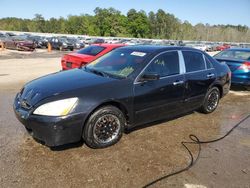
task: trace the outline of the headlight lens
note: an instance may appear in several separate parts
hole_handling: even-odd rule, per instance
[[[51,102],[41,105],[32,113],[37,115],[54,116],[62,116],[66,115],[73,109],[76,104],[78,100],[78,98],[67,98],[69,99],[65,99]]]

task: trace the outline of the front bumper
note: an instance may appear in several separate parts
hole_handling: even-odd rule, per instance
[[[32,114],[31,111],[27,111],[27,110],[20,107],[17,99],[16,98],[13,106],[15,114],[19,121],[23,124],[30,134],[36,139],[48,146],[51,147],[72,143],[80,141],[82,137],[82,130],[84,122],[84,114],[81,113],[77,114],[73,114],[61,117],[41,116]]]

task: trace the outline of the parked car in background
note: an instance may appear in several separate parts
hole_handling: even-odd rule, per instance
[[[18,36],[16,34],[9,32],[8,32],[4,34],[8,37]]]
[[[72,42],[68,41],[66,37],[53,37],[49,39],[49,43],[51,44],[53,50],[54,49],[61,50],[61,51],[64,50],[69,50],[73,51],[74,49],[74,44]]]
[[[130,46],[119,48],[99,58],[94,62],[80,69],[75,69],[68,71],[63,71],[39,78],[27,83],[17,95],[14,101],[14,109],[16,116],[24,125],[28,131],[32,136],[46,145],[51,147],[70,143],[77,142],[83,139],[88,146],[92,148],[102,148],[110,146],[118,142],[122,136],[125,129],[130,129],[140,125],[168,118],[172,118],[198,109],[205,113],[211,113],[217,108],[220,98],[227,94],[230,88],[230,71],[227,65],[219,63],[209,55],[198,50],[190,48],[179,47],[147,46]]]
[[[93,44],[100,44],[105,43],[105,40],[100,38],[96,38],[98,39],[94,39],[92,43]]]
[[[197,44],[193,45],[193,48],[203,51],[206,51],[207,50],[207,46],[204,44]]]
[[[216,48],[217,51],[222,51],[230,48],[230,45],[226,44],[222,44],[224,45],[218,45]]]
[[[250,48],[250,44],[240,44],[238,45],[242,48]]]
[[[250,89],[250,49],[246,48],[237,48],[239,49],[234,48],[232,49],[228,49],[221,52],[215,55],[214,58],[220,62],[228,65],[232,73],[232,84],[241,85],[242,85],[248,89],[249,91]]]
[[[30,51],[34,51],[36,47],[36,44],[32,41],[29,40],[26,35],[17,35],[19,36],[7,37],[4,43],[5,47],[5,48],[10,49],[21,50]]]
[[[47,46],[48,41],[46,41],[45,37],[43,37],[35,35],[27,35],[27,39],[34,42],[36,44],[36,48],[46,48]]]
[[[4,47],[4,44],[7,39],[7,38],[4,34],[0,33],[0,48]]]
[[[64,55],[61,60],[62,70],[66,70],[76,68],[78,68],[87,64],[93,61],[99,57],[115,49],[126,45],[124,44],[109,44],[106,43],[102,44],[94,44],[75,52],[68,54]]]
[[[77,38],[67,38],[67,41],[73,44],[74,45],[74,49],[80,49],[85,47],[85,44],[82,42]]]

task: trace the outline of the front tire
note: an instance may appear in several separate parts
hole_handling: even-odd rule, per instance
[[[104,107],[97,109],[90,117],[85,125],[83,132],[83,138],[85,142],[89,147],[94,148],[103,148],[108,147],[116,143],[121,139],[124,129],[125,123],[126,121],[123,113],[117,108],[113,106],[104,106]]]
[[[211,113],[216,109],[219,103],[220,96],[220,92],[218,88],[216,87],[212,87],[214,88],[209,89],[205,97],[203,104],[200,109],[201,111],[202,112],[206,114]]]

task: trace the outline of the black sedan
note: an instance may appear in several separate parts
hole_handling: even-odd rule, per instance
[[[218,105],[219,99],[229,92],[231,79],[230,80],[231,73],[227,65],[219,63],[210,56],[198,50],[184,47],[142,46],[130,46],[117,49],[101,57],[90,64],[82,68],[51,74],[27,83],[21,91],[17,95],[14,102],[14,110],[17,117],[31,134],[35,138],[43,142],[48,146],[56,146],[76,142],[83,139],[87,145],[93,148],[101,148],[109,146],[118,142],[122,135],[124,129],[129,129],[136,126],[186,113],[198,109],[205,113],[210,113],[214,111]]]
[[[61,51],[64,50],[69,50],[73,51],[74,49],[74,44],[71,42],[66,39],[68,38],[62,37],[52,37],[49,41],[50,45],[51,43],[52,49],[56,49]]]

